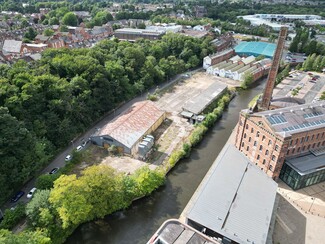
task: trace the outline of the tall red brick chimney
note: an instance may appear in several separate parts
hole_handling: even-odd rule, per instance
[[[281,27],[280,31],[277,45],[273,59],[272,65],[268,75],[267,81],[263,94],[262,101],[259,107],[260,110],[268,110],[269,108],[270,102],[272,97],[273,89],[275,85],[276,78],[278,70],[282,55],[282,53],[284,46],[288,28],[286,27]]]

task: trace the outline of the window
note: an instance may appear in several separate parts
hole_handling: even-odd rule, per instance
[[[290,150],[287,150],[287,155],[291,154],[290,153]]]
[[[246,129],[250,128],[249,127],[247,123],[246,125]]]
[[[325,133],[323,131],[321,138],[323,138]]]
[[[295,144],[298,144],[298,140],[297,138]]]
[[[314,139],[314,135],[313,134],[311,140],[313,140]]]
[[[302,152],[303,151],[305,151],[306,146],[303,146]]]
[[[246,151],[249,151],[249,146],[247,146]]]
[[[295,150],[295,148],[292,149],[292,154],[294,154]]]
[[[249,137],[248,142],[251,142],[251,137]]]
[[[269,146],[273,143],[271,142],[273,141],[269,140],[268,145]]]
[[[260,133],[261,132],[257,131],[256,136],[257,137],[259,137]]]
[[[308,141],[309,137],[310,136],[306,136],[305,139],[306,143]]]
[[[267,160],[263,159],[263,165],[267,162],[265,161]]]
[[[269,151],[267,149],[265,152],[265,155],[268,155],[269,153]]]
[[[311,145],[308,145],[307,150],[309,150]]]
[[[260,155],[257,155],[257,160],[261,159],[260,158]]]
[[[253,127],[252,129],[251,127],[251,133],[255,132],[254,131]]]
[[[264,146],[260,145],[259,150],[262,151],[263,147]]]
[[[319,134],[317,134],[316,139],[320,138],[319,137]]]
[[[300,143],[303,143],[304,139],[303,136],[300,141]]]
[[[312,146],[312,148],[314,148],[316,144],[315,142]]]
[[[265,140],[265,136],[263,134],[262,139],[263,142]]]
[[[254,141],[254,145],[256,148],[257,145],[257,141]]]
[[[298,154],[300,151],[300,147],[298,147],[297,152]]]
[[[278,151],[279,150],[279,146],[277,144],[275,147],[275,151]]]
[[[242,147],[244,147],[244,142],[242,142]]]
[[[321,146],[320,145],[320,142],[318,142],[317,147]]]
[[[272,161],[276,161],[276,156],[274,155],[272,155]]]
[[[246,138],[246,133],[244,133],[244,138]]]
[[[293,143],[293,140],[290,141],[290,147]]]
[[[323,147],[325,145],[325,141],[323,141],[322,144]]]
[[[269,165],[269,170],[271,170],[272,172],[273,166],[271,165]]]

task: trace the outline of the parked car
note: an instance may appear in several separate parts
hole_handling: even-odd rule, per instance
[[[67,155],[65,158],[65,161],[69,161],[73,158],[72,157],[71,155]]]
[[[33,187],[27,195],[27,198],[32,198],[33,195],[37,188],[34,187],[34,189]]]
[[[80,151],[84,148],[80,145],[78,147],[77,145],[76,151]]]
[[[54,173],[58,172],[59,168],[55,167],[57,168],[53,168],[49,173],[50,174],[56,174]]]
[[[11,202],[17,202],[25,193],[22,191],[20,191],[16,193],[11,200]]]

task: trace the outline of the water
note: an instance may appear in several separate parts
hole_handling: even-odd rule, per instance
[[[66,243],[71,244],[135,244],[137,243],[142,244],[146,243],[163,222],[170,218],[178,218],[206,173],[228,139],[238,120],[238,115],[240,110],[246,108],[249,102],[253,97],[262,92],[264,82],[259,82],[255,87],[248,91],[244,91],[237,95],[230,104],[228,110],[224,112],[222,119],[209,131],[202,141],[191,153],[190,158],[180,161],[167,177],[166,184],[155,192],[150,196],[137,201],[128,209],[106,217],[102,220],[95,221],[83,224],[70,236]]]

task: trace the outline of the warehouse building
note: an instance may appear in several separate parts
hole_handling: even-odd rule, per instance
[[[325,167],[325,162],[322,155],[318,150],[322,152],[325,147],[325,102],[320,101],[313,103],[288,107],[272,110],[254,113],[249,110],[245,110],[241,111],[236,134],[236,147],[246,155],[250,160],[258,165],[264,172],[275,180],[279,178],[280,172],[285,162],[288,166],[306,179],[308,179],[310,174],[314,174],[317,167],[317,174],[320,174],[317,179],[308,182],[295,185],[294,188],[298,187],[302,187],[320,182],[318,180],[324,180],[324,171],[318,171]],[[315,159],[310,156],[303,166],[299,165],[302,159],[292,159],[311,154],[321,158]],[[283,173],[282,178],[286,181],[285,177],[289,170],[285,167],[282,169],[287,173]]]
[[[262,55],[268,58],[272,59],[276,48],[276,44],[263,42],[242,42],[236,46],[235,49],[236,54],[240,56],[250,56],[252,55],[256,57]]]
[[[182,116],[187,118],[194,119],[199,115],[212,103],[222,96],[227,90],[227,85],[224,84],[216,81],[198,95],[187,101],[183,107],[183,111],[181,114]]]
[[[132,42],[142,38],[150,40],[157,40],[161,38],[166,32],[161,30],[156,30],[138,29],[128,28],[124,28],[122,29],[118,29],[114,31],[114,35],[117,39],[121,40],[128,41]]]
[[[186,224],[198,230],[203,231],[207,235],[216,238],[222,243],[271,243],[273,226],[276,212],[275,202],[277,191],[277,185],[272,179],[268,177],[231,144],[227,144],[223,149],[209,170],[198,188],[188,204],[182,214],[186,220]]]
[[[158,128],[165,118],[165,112],[157,108],[153,102],[149,101],[144,101],[133,104],[133,106],[111,122],[106,125],[97,132],[92,136],[91,135],[91,140],[94,144],[108,148],[113,145],[116,146],[119,152],[131,155],[136,156],[138,152],[139,146],[138,144],[140,144],[145,136],[150,134]]]
[[[227,49],[220,52],[207,56],[203,59],[203,67],[204,69],[208,69],[209,67],[224,61],[229,59],[233,56],[235,55],[235,51],[232,49]]]

